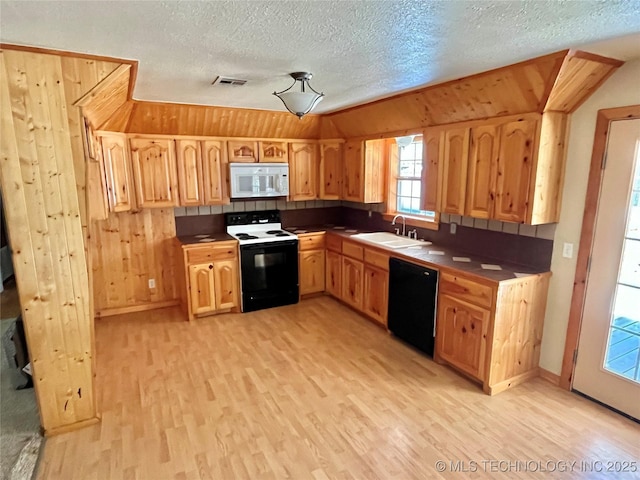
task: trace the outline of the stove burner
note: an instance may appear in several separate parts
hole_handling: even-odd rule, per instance
[[[241,240],[249,240],[256,239],[259,237],[252,235],[251,235],[244,233],[240,233],[242,234],[236,234],[237,238]]]
[[[271,231],[266,231],[266,234],[271,234],[276,235],[284,233],[282,230],[269,230]]]
[[[289,234],[283,232],[275,234],[276,237],[288,237],[289,235]]]

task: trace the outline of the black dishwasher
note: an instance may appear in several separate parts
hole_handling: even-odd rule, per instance
[[[388,328],[394,335],[428,354],[433,357],[438,275],[437,271],[400,260],[392,257],[389,263],[390,270],[388,312]]]

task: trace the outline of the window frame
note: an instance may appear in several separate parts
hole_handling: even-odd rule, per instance
[[[388,168],[387,191],[385,206],[385,211],[382,215],[385,220],[391,221],[395,215],[401,215],[405,217],[407,225],[433,230],[438,230],[440,221],[440,213],[436,211],[434,218],[429,218],[425,216],[405,213],[397,210],[397,200],[398,180],[406,178],[400,176],[398,171],[400,158],[399,151],[399,147],[396,142],[392,140],[388,146]],[[414,141],[419,140],[422,144],[422,151],[423,173],[424,171],[424,143],[422,134],[416,134]],[[424,178],[420,177],[422,184],[424,186]],[[422,197],[423,191],[421,188],[421,196],[420,200],[422,203]],[[413,179],[418,177],[410,177]]]

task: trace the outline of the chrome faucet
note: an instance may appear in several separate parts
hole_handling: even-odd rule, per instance
[[[402,231],[402,236],[405,236],[406,234],[406,219],[404,215],[398,214],[393,218],[391,225],[394,226],[395,226],[397,218],[400,217],[401,217],[403,222]],[[396,229],[396,233],[398,233],[398,230],[400,229]]]

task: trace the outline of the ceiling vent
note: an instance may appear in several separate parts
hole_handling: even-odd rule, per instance
[[[247,80],[231,78],[229,77],[218,76],[212,83],[212,85],[238,86],[242,86],[246,84]]]

